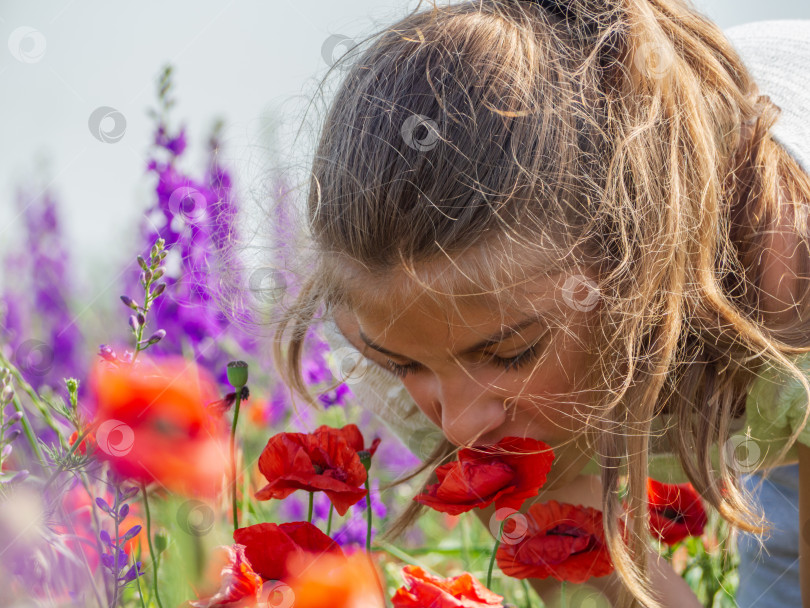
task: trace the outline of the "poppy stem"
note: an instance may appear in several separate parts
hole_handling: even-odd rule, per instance
[[[561,585],[560,602],[560,608],[566,608],[566,600],[565,596],[566,586],[567,581],[563,580]]]
[[[525,595],[525,608],[531,608],[532,604],[531,599],[531,595],[530,591],[529,586],[526,579],[521,579],[521,583],[523,587]]]
[[[332,520],[334,508],[334,505],[330,503],[330,507],[328,517],[326,535],[328,536],[331,532]]]
[[[368,477],[368,474],[365,481],[365,485],[367,492],[366,496],[367,504],[367,527],[366,548],[366,552],[370,554],[371,550],[372,521],[372,514],[371,495]]]
[[[314,492],[309,492],[309,500],[308,511],[307,522],[310,523],[312,522],[312,518],[314,501]]]
[[[496,554],[500,544],[503,533],[503,529],[506,521],[506,517],[505,519],[501,521],[497,538],[492,553],[488,569],[486,588],[490,589],[491,582],[493,569],[496,557]]]
[[[235,436],[238,420],[241,397],[241,390],[237,389],[235,394],[234,407],[234,412],[230,440],[231,462],[232,494],[232,509],[233,513],[234,533],[239,527],[239,522],[237,504],[237,492],[236,488],[237,484],[236,473],[236,459]]]
[[[148,499],[145,482],[141,482],[142,494],[146,519],[146,526],[147,538],[150,552],[150,556],[153,564],[153,578],[155,598],[159,608],[163,608],[159,595],[158,586],[158,569],[157,556],[154,550],[152,541],[150,512],[149,510]]]

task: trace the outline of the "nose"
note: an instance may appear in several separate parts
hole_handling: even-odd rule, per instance
[[[437,381],[437,389],[435,397],[440,417],[442,431],[450,442],[460,447],[475,444],[484,436],[500,427],[506,421],[506,413],[503,403],[505,397],[498,397],[484,384],[478,382],[461,372]]]

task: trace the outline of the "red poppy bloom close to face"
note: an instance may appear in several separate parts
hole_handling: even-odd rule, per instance
[[[307,522],[282,523],[284,524],[263,523],[240,528],[233,532],[234,542],[245,547],[245,554],[255,572],[268,580],[282,580],[288,575],[287,567],[288,559],[302,552],[318,553],[333,552],[339,555],[343,554],[339,545],[315,526]]]
[[[425,492],[416,496],[414,500],[439,511],[455,515],[477,508],[484,508],[494,502],[497,509],[508,508],[517,510],[527,498],[536,496],[546,480],[554,455],[549,446],[542,441],[515,437],[506,437],[494,445],[476,449],[464,448],[459,451],[457,461],[439,466],[436,470],[438,483],[427,487]]]
[[[363,439],[355,425],[347,425],[354,428],[333,429],[324,425],[311,434],[299,433],[279,433],[270,438],[259,459],[258,467],[269,483],[255,493],[258,500],[282,499],[299,489],[325,492],[331,501],[339,515],[343,516],[350,507],[366,496],[364,486],[368,475],[358,454],[363,448]],[[375,441],[367,451],[375,450],[379,442]]]
[[[111,365],[100,361],[91,372],[90,385],[92,400],[97,406],[95,436],[98,456],[110,462],[111,468],[121,476],[144,482],[157,482],[169,490],[188,495],[214,496],[219,492],[228,469],[227,430],[222,421],[211,416],[205,405],[219,398],[215,382],[208,372],[191,361],[176,357],[154,360],[143,357],[134,365]]]
[[[614,570],[604,538],[601,510],[550,501],[532,505],[524,516],[516,515],[508,520],[504,528],[504,536],[512,540],[500,544],[496,554],[498,564],[505,575],[520,579],[553,577],[558,580],[581,583],[591,578],[609,575]],[[518,526],[525,527],[525,533],[514,539]]]
[[[402,572],[407,584],[398,589],[392,598],[393,608],[423,608],[427,606],[434,608],[502,608],[503,597],[489,590],[483,585],[471,574],[466,572],[458,576],[444,579],[431,575],[418,566],[407,565],[403,568]]]
[[[678,542],[689,536],[699,536],[703,533],[707,520],[707,515],[700,497],[690,484],[666,484],[648,477],[647,488],[651,532],[663,542],[670,545]]]

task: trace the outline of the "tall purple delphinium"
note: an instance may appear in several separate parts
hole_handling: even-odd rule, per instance
[[[3,261],[3,289],[0,316],[0,343],[5,343],[8,355],[28,383],[38,391],[46,384],[58,391],[64,388],[64,378],[84,374],[88,361],[83,349],[83,338],[69,304],[73,300],[70,257],[58,211],[58,205],[53,193],[47,189],[36,195],[32,188],[19,188],[16,196],[18,212],[23,226],[23,243],[8,242]]]
[[[222,310],[221,285],[233,284],[233,273],[240,271],[228,263],[234,259],[229,248],[236,235],[237,203],[234,196],[231,176],[221,164],[217,153],[219,148],[218,128],[211,137],[210,161],[202,178],[197,179],[183,172],[178,165],[187,145],[185,126],[173,131],[168,122],[168,111],[174,101],[168,97],[171,87],[171,70],[167,69],[163,75],[160,87],[160,113],[155,113],[156,131],[147,171],[157,176],[155,203],[147,210],[141,231],[145,250],[159,237],[163,237],[168,254],[164,279],[167,285],[164,296],[151,310],[152,331],[159,328],[166,331],[166,337],[154,347],[158,353],[190,354],[224,383],[226,364],[237,354],[242,358],[250,357],[255,351],[255,341],[232,322]],[[134,266],[126,274],[128,282],[127,292],[138,293],[137,277],[140,271]]]

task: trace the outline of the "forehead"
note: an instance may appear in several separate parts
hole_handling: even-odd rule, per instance
[[[591,280],[582,275],[559,272],[551,275],[540,274],[516,284],[489,290],[462,282],[450,285],[435,281],[428,283],[417,281],[403,273],[386,279],[378,279],[352,285],[347,291],[346,305],[359,320],[375,325],[442,324],[457,327],[479,328],[496,326],[500,323],[509,323],[532,314],[556,316],[572,311],[565,293],[571,276],[581,276],[583,280]]]

